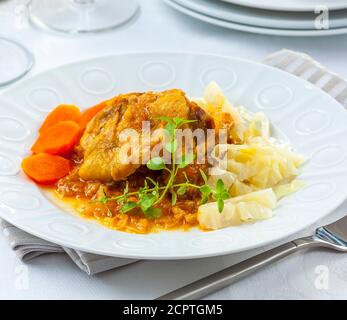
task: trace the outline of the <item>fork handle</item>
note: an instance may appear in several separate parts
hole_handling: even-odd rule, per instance
[[[255,271],[259,269],[283,258],[299,250],[321,245],[312,237],[306,237],[308,238],[303,238],[293,241],[272,249],[232,266],[204,278],[160,297],[156,300],[192,300],[199,299],[229,285]]]

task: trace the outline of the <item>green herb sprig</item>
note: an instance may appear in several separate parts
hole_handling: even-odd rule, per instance
[[[137,208],[141,210],[147,217],[155,219],[161,215],[161,209],[157,207],[170,192],[172,205],[176,205],[178,196],[183,196],[187,191],[189,187],[200,191],[202,197],[201,204],[206,204],[212,197],[217,203],[219,212],[222,213],[224,206],[224,200],[230,198],[229,192],[226,188],[222,179],[218,180],[214,190],[209,186],[206,174],[200,168],[200,174],[205,184],[200,185],[192,184],[184,171],[184,174],[186,181],[182,183],[175,183],[176,177],[179,170],[185,168],[194,162],[194,157],[193,153],[186,154],[177,160],[175,154],[177,150],[177,141],[175,137],[176,130],[188,123],[194,122],[194,120],[189,120],[177,118],[162,117],[158,119],[166,122],[165,128],[169,134],[169,142],[164,145],[165,149],[170,153],[171,159],[171,166],[167,166],[162,157],[156,157],[149,160],[146,165],[148,169],[155,171],[166,170],[169,174],[168,181],[165,186],[160,186],[159,183],[148,177],[145,178],[144,186],[137,191],[129,192],[129,186],[127,181],[122,195],[112,197],[108,197],[104,191],[102,198],[95,201],[105,205],[109,212],[108,202],[115,201],[122,205],[121,210],[122,213],[128,213]],[[138,202],[129,201],[129,197],[136,197]]]

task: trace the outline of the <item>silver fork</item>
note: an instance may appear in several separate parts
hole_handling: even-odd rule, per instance
[[[158,298],[157,300],[188,300],[199,299],[229,285],[255,271],[302,249],[309,249],[319,247],[323,247],[347,253],[347,215],[345,217],[333,223],[323,227],[318,228],[313,236],[301,238],[272,249],[232,266],[227,268],[165,295]]]

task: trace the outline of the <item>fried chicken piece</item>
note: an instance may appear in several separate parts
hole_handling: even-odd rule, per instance
[[[178,90],[170,90],[159,93],[150,92],[141,94],[135,93],[118,96],[108,102],[108,106],[97,114],[94,118],[88,125],[78,147],[79,152],[83,153],[83,162],[79,170],[80,177],[85,180],[96,180],[104,182],[119,181],[124,180],[141,166],[141,161],[135,161],[132,164],[125,160],[138,153],[140,157],[144,156],[140,141],[135,145],[129,141],[123,139],[122,133],[126,130],[134,130],[141,138],[143,121],[149,121],[151,132],[164,127],[165,122],[157,118],[164,116],[196,120],[195,127],[197,124],[205,126],[206,121],[211,122],[207,125],[212,125],[213,120],[208,119],[205,112],[194,103],[190,102],[182,91]],[[150,148],[159,143],[162,138],[159,136],[150,141]],[[128,150],[130,143],[132,148],[130,155]]]

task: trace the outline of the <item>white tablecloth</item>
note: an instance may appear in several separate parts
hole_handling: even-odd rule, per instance
[[[0,33],[10,36],[19,40],[32,50],[36,58],[36,63],[31,75],[58,65],[95,56],[124,52],[165,50],[215,53],[259,60],[272,52],[285,48],[306,52],[335,72],[347,78],[347,36],[341,36],[318,38],[293,38],[264,36],[244,33],[219,28],[194,20],[174,11],[159,0],[140,0],[142,8],[140,16],[129,24],[112,32],[76,37],[60,36],[34,29],[21,21],[20,10],[15,11],[18,19],[13,19],[13,6],[21,1],[9,0],[0,3]],[[151,299],[197,279],[210,272],[214,266],[224,267],[245,257],[237,255],[192,261],[160,262],[141,262],[130,266],[93,277],[89,277],[78,269],[66,255],[49,255],[37,259],[28,265],[22,265],[5,242],[4,237],[0,236],[0,299]],[[347,255],[320,250],[316,250],[290,257],[235,284],[208,297],[208,299],[276,299],[287,298],[294,299],[331,299],[347,299]],[[347,202],[333,216],[340,216],[347,211]],[[245,256],[251,256],[255,252],[248,252]]]

